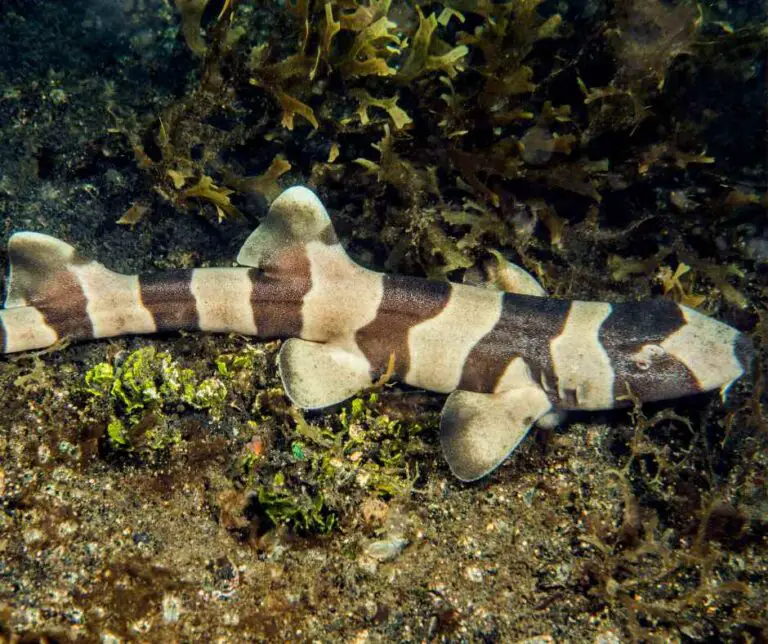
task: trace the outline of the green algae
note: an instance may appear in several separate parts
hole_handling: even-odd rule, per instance
[[[231,470],[234,482],[251,496],[251,511],[275,525],[285,525],[303,533],[325,533],[335,529],[352,509],[345,488],[351,481],[359,491],[387,500],[410,493],[420,478],[419,459],[428,453],[421,438],[423,430],[436,428],[436,414],[419,414],[414,420],[399,410],[389,410],[378,390],[353,398],[336,413],[311,420],[287,405],[281,389],[260,389],[253,384],[259,351],[248,345],[239,351],[215,355],[205,370],[188,368],[169,352],[156,350],[153,346],[142,347],[110,362],[97,363],[85,374],[83,390],[91,409],[99,408],[106,418],[106,439],[111,449],[119,453],[148,454],[162,452],[191,440],[183,437],[184,418],[202,412],[210,422],[221,418],[225,410],[243,405],[244,419],[236,431],[242,435],[242,450],[233,458]],[[286,445],[283,450],[268,447],[277,443]]]
[[[336,529],[352,518],[356,511],[354,499],[359,494],[387,500],[407,496],[422,476],[418,461],[429,453],[420,437],[425,430],[437,428],[437,414],[423,412],[417,415],[418,420],[409,420],[399,411],[387,411],[379,393],[374,391],[350,400],[337,412],[310,420],[293,408],[286,409],[282,398],[271,397],[265,400],[266,392],[258,396],[258,420],[248,420],[249,438],[232,468],[237,487],[252,491],[252,512],[267,518],[272,524],[286,525],[303,533],[325,533]],[[276,420],[280,429],[279,442],[286,446],[283,450],[271,449],[264,440]]]
[[[285,476],[281,473],[277,473],[269,486],[260,486],[256,489],[253,501],[256,505],[256,509],[262,511],[271,522],[276,525],[286,525],[304,534],[311,533],[323,534],[332,531],[337,524],[338,517],[334,512],[330,511],[321,492],[313,495],[303,491],[293,490],[285,487]]]
[[[337,429],[332,447],[309,452],[308,456],[319,479],[332,489],[341,481],[353,477],[359,487],[386,499],[401,495],[411,490],[419,477],[418,458],[427,452],[420,436],[426,428],[436,428],[436,418],[424,413],[418,421],[392,418],[386,411],[378,393],[374,392],[367,395],[354,398],[340,411],[334,423]]]
[[[207,412],[211,418],[220,418],[228,393],[226,384],[217,376],[199,378],[192,369],[182,367],[168,352],[158,352],[152,345],[132,352],[116,365],[109,363],[100,363],[91,368],[84,376],[84,390],[90,397],[93,404],[98,398],[105,402],[110,418],[107,428],[107,435],[112,446],[117,449],[131,450],[138,441],[152,450],[161,450],[173,444],[178,444],[182,438],[178,429],[170,429],[166,417],[179,405],[187,405],[193,409]]]
[[[107,424],[107,435],[112,445],[118,448],[127,448],[129,445],[129,437],[126,430],[125,424],[121,419],[114,418]]]

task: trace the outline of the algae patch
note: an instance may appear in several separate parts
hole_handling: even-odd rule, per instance
[[[389,499],[408,496],[422,479],[419,462],[429,451],[419,435],[426,429],[434,429],[437,424],[437,413],[422,410],[415,420],[410,410],[390,409],[377,392],[354,398],[337,413],[306,419],[298,410],[285,408],[284,399],[267,391],[257,397],[255,409],[261,422],[250,421],[248,425],[253,433],[234,467],[235,485],[245,493],[243,513],[256,521],[259,532],[274,525],[286,525],[301,533],[325,533],[358,520],[362,503],[369,498]],[[269,430],[276,425],[280,436]]]
[[[111,446],[117,449],[132,449],[143,447],[153,450],[161,450],[180,441],[181,437],[179,430],[169,427],[166,416],[182,405],[200,411],[206,411],[211,418],[217,418],[221,415],[228,393],[226,384],[220,377],[214,376],[201,378],[191,369],[182,367],[169,353],[156,351],[155,347],[149,346],[132,352],[115,366],[110,362],[99,363],[85,374],[85,391],[90,397],[90,404],[106,404],[110,418],[107,428],[107,435]]]

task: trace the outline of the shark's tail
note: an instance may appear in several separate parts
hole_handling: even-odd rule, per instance
[[[96,262],[83,258],[68,244],[56,238],[33,232],[21,232],[13,235],[8,242],[9,269],[4,307],[0,312],[0,344],[3,354],[48,347],[63,339],[79,340],[117,335],[128,329],[132,332],[145,332],[154,330],[154,322],[150,319],[141,319],[140,307],[128,306],[134,292],[138,295],[138,277],[116,274]]]
[[[47,347],[53,344],[67,334],[74,310],[79,307],[77,294],[78,288],[73,288],[73,280],[68,268],[79,260],[71,246],[55,238],[33,232],[22,232],[13,235],[8,242],[9,269],[6,286],[5,310],[0,311],[0,337],[4,354],[8,353]]]

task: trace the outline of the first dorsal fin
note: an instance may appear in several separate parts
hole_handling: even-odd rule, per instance
[[[527,271],[520,266],[509,261],[498,251],[490,250],[490,256],[482,264],[467,271],[464,278],[464,283],[495,289],[514,294],[546,297],[547,293],[535,278]]]
[[[78,255],[72,246],[56,238],[38,233],[25,231],[12,235],[8,243],[8,252],[9,270],[4,308],[15,308],[30,305],[34,297],[39,293],[41,285],[54,278],[56,274],[67,270],[69,266],[87,261]]]
[[[263,268],[280,263],[281,256],[314,241],[320,241],[327,245],[336,244],[338,240],[325,207],[316,195],[307,188],[299,186],[287,189],[273,202],[265,219],[244,243],[237,257],[237,262],[242,265]]]

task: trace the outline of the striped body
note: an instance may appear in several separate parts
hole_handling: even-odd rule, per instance
[[[356,332],[356,340],[378,374],[386,368],[387,357],[394,351],[397,377],[408,384],[447,394],[457,389],[483,393],[499,393],[529,382],[541,385],[555,407],[567,410],[607,409],[626,404],[629,390],[643,402],[673,398],[724,386],[741,376],[752,352],[747,338],[730,327],[668,300],[613,304],[562,300],[506,293],[455,284],[385,275],[385,297],[373,323]],[[416,291],[420,299],[406,302]]]
[[[531,294],[376,273],[351,262],[339,243],[322,204],[305,188],[293,188],[277,199],[264,223],[247,240],[237,259],[244,267],[195,269],[145,276],[122,276],[81,257],[66,243],[37,233],[16,233],[9,242],[10,270],[5,310],[0,311],[0,342],[4,353],[46,347],[65,337],[76,340],[179,330],[233,332],[265,338],[289,338],[280,354],[280,370],[287,393],[302,408],[320,408],[340,402],[377,379],[393,360],[395,378],[415,386],[450,395],[443,417],[443,446],[452,469],[466,481],[490,471],[517,444],[533,422],[556,410],[607,409],[627,404],[630,394],[644,401],[664,399],[720,388],[724,390],[747,370],[753,352],[749,341],[735,329],[672,302],[660,300],[617,304],[557,300],[544,297],[529,275],[517,289]]]

